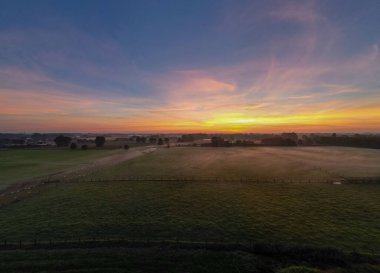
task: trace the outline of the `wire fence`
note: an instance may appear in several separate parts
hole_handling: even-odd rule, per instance
[[[288,243],[274,243],[250,240],[222,241],[205,240],[201,241],[187,241],[175,239],[174,240],[164,239],[159,240],[155,239],[147,239],[143,240],[139,239],[117,238],[87,238],[52,240],[6,240],[0,241],[0,251],[10,250],[57,249],[92,248],[100,248],[123,247],[129,248],[148,247],[168,247],[186,249],[200,249],[226,251],[234,251],[238,250],[262,254],[301,255],[311,255],[315,257],[317,255],[335,257],[349,255],[368,255],[374,257],[380,258],[380,253],[375,250],[359,251],[357,249],[345,250],[333,247],[306,245]]]
[[[321,178],[293,178],[287,177],[269,178],[247,177],[203,177],[199,176],[189,177],[161,176],[162,177],[152,176],[131,176],[123,177],[117,176],[104,178],[88,177],[82,176],[84,177],[79,177],[64,179],[65,178],[44,180],[43,183],[57,183],[61,181],[66,182],[104,182],[102,183],[111,182],[182,182],[230,182],[251,183],[284,184],[358,184],[362,183],[363,184],[380,183],[380,177],[355,177],[331,179]]]
[[[260,184],[380,184],[380,177],[349,177],[332,179],[334,178],[322,178],[318,177],[312,178],[303,178],[279,177],[275,178],[255,177],[209,177],[196,176],[190,177],[164,176],[156,177],[158,176],[117,176],[102,178],[98,178],[94,176],[79,175],[73,176],[50,175],[48,176],[36,178],[25,183],[14,185],[1,192],[0,191],[0,196],[20,194],[20,192],[31,191],[41,186],[48,184],[53,184],[57,185],[63,183],[101,183],[124,182],[204,182],[208,183],[217,182],[245,183]]]

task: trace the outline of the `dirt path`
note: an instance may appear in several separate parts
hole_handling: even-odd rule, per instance
[[[49,179],[56,180],[69,180],[81,178],[88,176],[92,172],[96,170],[97,171],[119,164],[123,162],[140,156],[146,153],[154,147],[147,146],[145,147],[140,147],[132,148],[128,150],[119,150],[116,154],[100,158],[84,164],[82,164],[76,168],[69,170],[67,170],[57,175],[52,175]]]

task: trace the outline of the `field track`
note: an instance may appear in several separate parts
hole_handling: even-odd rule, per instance
[[[131,148],[127,151],[123,150],[118,150],[115,154],[96,159],[85,164],[81,164],[77,167],[68,169],[63,169],[62,171],[51,173],[48,175],[37,177],[31,179],[23,180],[13,184],[6,188],[0,189],[0,207],[4,204],[8,204],[10,200],[17,201],[22,197],[28,196],[33,190],[47,183],[58,181],[71,180],[78,179],[79,177],[83,179],[87,174],[92,172],[95,170],[101,170],[105,168],[108,168],[121,163],[135,158],[145,154],[153,152],[153,148],[148,146],[149,147],[141,147]]]

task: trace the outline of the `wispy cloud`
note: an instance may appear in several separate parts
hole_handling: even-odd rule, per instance
[[[344,40],[345,27],[322,11],[326,3],[318,1],[241,1],[234,4],[230,3],[216,12],[219,16],[213,17],[215,28],[205,34],[199,29],[200,40],[198,45],[190,36],[185,40],[173,40],[169,49],[185,52],[187,46],[199,48],[199,52],[191,50],[195,59],[211,60],[199,62],[176,62],[175,55],[165,48],[158,48],[145,44],[152,39],[136,41],[142,32],[133,33],[126,24],[121,36],[105,32],[87,31],[62,17],[52,19],[53,25],[0,28],[0,123],[2,130],[66,130],[95,131],[99,130],[122,131],[222,131],[309,130],[365,130],[378,130],[380,99],[378,76],[380,72],[379,41],[375,39],[349,50]],[[225,44],[202,44],[215,38]],[[223,56],[216,61],[208,56]],[[156,60],[149,60],[147,56],[154,56]],[[172,64],[161,67],[166,61]],[[146,54],[148,49],[156,54]],[[350,53],[339,54],[345,50]]]

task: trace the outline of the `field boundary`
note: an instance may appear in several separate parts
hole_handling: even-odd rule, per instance
[[[125,181],[144,182],[214,182],[231,182],[254,183],[283,184],[375,184],[380,183],[380,177],[352,177],[332,179],[313,178],[309,179],[278,178],[271,178],[243,177],[238,178],[228,177],[176,177],[166,176],[162,177],[140,176],[133,176],[129,177],[113,177],[101,179],[93,178],[80,178],[64,180],[64,182],[121,182]],[[62,180],[59,179],[54,180],[45,181],[45,183],[56,183]]]
[[[9,241],[5,240],[0,243],[0,251],[14,250],[63,249],[68,249],[111,248],[144,248],[151,247],[172,248],[202,250],[225,251],[243,251],[261,255],[274,256],[279,255],[293,257],[301,257],[316,259],[320,259],[326,261],[342,262],[346,260],[361,262],[380,262],[380,254],[373,251],[369,253],[361,252],[354,250],[350,252],[330,247],[317,246],[294,244],[270,243],[251,241],[220,242],[216,241],[194,241],[172,240],[133,240],[124,238],[116,239],[83,239],[79,238],[76,240],[57,240]]]
[[[230,177],[199,177],[195,176],[189,177],[184,177],[164,176],[158,177],[148,176],[112,177],[100,179],[85,174],[74,177],[62,177],[59,172],[55,174],[33,179],[27,182],[13,185],[7,189],[0,190],[0,208],[37,194],[45,186],[57,186],[70,183],[70,184],[81,183],[94,183],[131,182],[181,182],[185,183],[189,182],[196,183],[232,183],[242,183],[276,185],[307,185],[328,184],[332,185],[351,184],[360,184],[364,185],[371,184],[380,184],[380,177],[355,177],[324,179],[320,178],[302,179],[293,179],[288,177],[284,178],[274,178],[242,177],[238,178]]]

